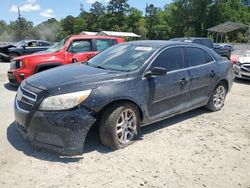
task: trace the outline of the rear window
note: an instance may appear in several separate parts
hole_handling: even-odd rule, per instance
[[[39,42],[39,46],[49,46],[49,43],[45,42]]]
[[[116,44],[116,41],[112,39],[97,39],[96,41],[96,45],[97,51],[103,51],[112,46]]]
[[[205,40],[202,40],[203,45],[209,48],[213,48],[213,45],[211,41],[207,39],[203,39]]]
[[[213,61],[213,58],[204,50],[199,48],[191,47],[187,47],[187,55],[189,66],[191,67],[205,64]]]

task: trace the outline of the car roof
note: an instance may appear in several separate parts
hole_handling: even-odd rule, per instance
[[[120,45],[127,44],[134,44],[134,45],[150,47],[156,48],[156,50],[160,50],[159,51],[167,47],[180,46],[197,47],[203,49],[207,51],[217,60],[222,60],[222,57],[218,55],[215,51],[203,45],[194,43],[190,43],[177,41],[163,40],[146,40],[142,41],[136,41],[128,42],[120,44]]]
[[[198,44],[182,42],[177,41],[163,40],[144,40],[140,41],[136,41],[128,42],[126,43],[137,45],[139,45],[157,48],[161,48],[169,46],[181,45],[190,46],[195,46],[204,48],[204,46]]]
[[[75,39],[80,39],[78,38],[83,39],[89,38],[94,39],[118,39],[121,37],[115,37],[107,36],[93,35],[71,35],[73,36],[69,36],[69,38],[74,40]]]
[[[34,41],[39,42],[43,42],[50,43],[47,41],[42,40],[30,39],[26,39],[22,41],[29,42]]]
[[[183,37],[179,38],[174,38],[169,40],[174,41],[180,41],[189,40],[202,39],[204,40],[205,38],[207,40],[209,38],[203,37]]]

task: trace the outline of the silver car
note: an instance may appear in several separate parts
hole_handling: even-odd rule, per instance
[[[244,55],[244,57],[239,58],[239,59],[235,65],[234,64],[234,69],[235,75],[237,78],[246,79],[250,80],[250,51],[246,51],[248,52]]]

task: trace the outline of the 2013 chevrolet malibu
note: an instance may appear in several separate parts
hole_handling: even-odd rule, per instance
[[[232,85],[233,75],[232,64],[217,54],[212,50],[198,44],[164,41],[137,41],[117,45],[101,53],[84,64],[72,64],[43,72],[24,80],[18,90],[15,100],[15,117],[18,130],[35,146],[45,148],[69,155],[82,153],[86,136],[90,128],[96,123],[100,126],[99,131],[100,139],[103,144],[113,149],[123,148],[131,144],[138,135],[142,126],[203,106],[212,111],[218,111],[223,107],[226,96]]]

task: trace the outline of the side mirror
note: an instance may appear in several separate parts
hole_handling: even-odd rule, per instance
[[[24,49],[26,48],[26,45],[24,45],[20,46]]]
[[[165,68],[157,67],[153,67],[151,70],[147,71],[144,75],[144,77],[149,78],[153,76],[159,76],[166,75],[167,72]]]

